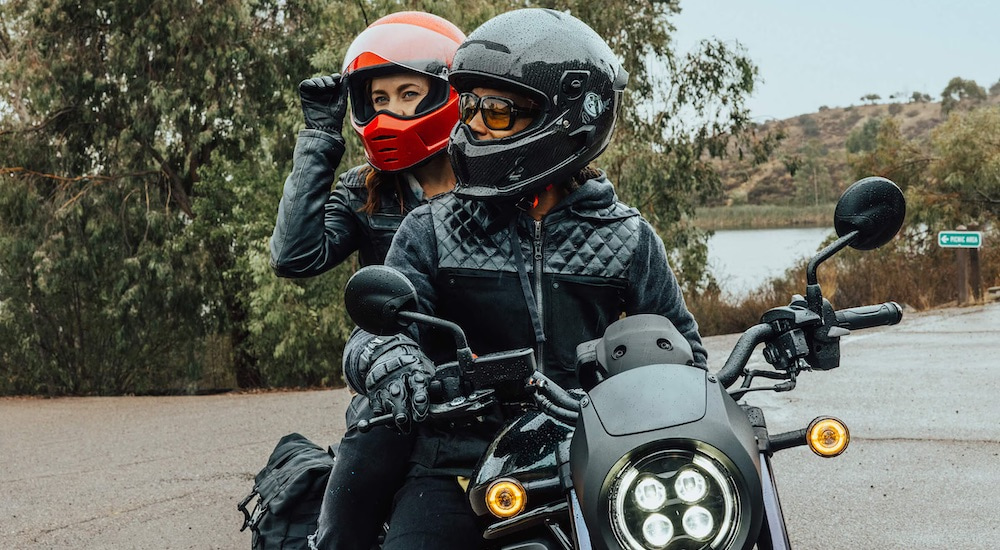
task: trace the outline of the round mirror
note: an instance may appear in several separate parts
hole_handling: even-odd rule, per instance
[[[868,177],[855,182],[842,195],[836,206],[834,224],[838,236],[843,236],[855,230],[860,233],[849,246],[859,250],[869,250],[880,247],[894,237],[902,225],[905,215],[905,200],[903,194],[897,185],[888,179],[880,177]]]
[[[416,311],[416,291],[411,282],[399,271],[383,265],[374,265],[362,268],[349,279],[345,289],[345,306],[350,317],[360,328],[373,334],[388,335],[400,332],[408,323],[398,317],[398,312],[403,311]]]

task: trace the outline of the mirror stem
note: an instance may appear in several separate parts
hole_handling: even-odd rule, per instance
[[[819,264],[828,259],[839,251],[852,243],[859,235],[859,231],[855,230],[841,237],[826,247],[814,256],[810,261],[807,267],[807,285],[818,285],[818,281],[816,273]]]
[[[453,335],[457,349],[457,359],[463,372],[469,369],[473,364],[474,357],[472,352],[468,345],[466,337],[460,326],[455,323],[420,313],[411,311],[399,311],[397,315],[401,319],[405,319],[440,328],[449,332]]]

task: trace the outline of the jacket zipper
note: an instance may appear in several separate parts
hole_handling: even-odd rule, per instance
[[[543,271],[542,240],[542,220],[534,220],[534,260],[535,282],[535,295],[538,320],[544,332],[542,301],[542,275]],[[544,369],[544,356],[543,354],[544,342],[539,342],[537,355],[538,365],[538,369]]]

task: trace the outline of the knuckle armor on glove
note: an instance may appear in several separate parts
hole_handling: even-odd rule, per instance
[[[433,365],[413,341],[403,336],[396,336],[387,340],[376,338],[369,342],[364,353],[366,361],[369,366],[364,377],[364,386],[372,405],[373,412],[377,415],[392,414],[397,425],[402,428],[412,421],[420,421],[425,418],[429,407],[429,398],[427,389],[433,374]]]

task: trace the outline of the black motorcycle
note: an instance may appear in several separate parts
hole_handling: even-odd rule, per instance
[[[416,298],[412,285],[399,273],[382,265],[361,269],[346,286],[347,311],[359,326],[378,335],[397,332],[413,321],[450,331],[456,339],[457,361],[439,366],[435,389],[441,397],[429,413],[436,418],[475,416],[499,406],[510,418],[478,465],[468,490],[471,507],[488,522],[483,535],[493,547],[509,550],[612,548],[681,550],[739,548],[788,549],[790,544],[771,466],[771,455],[780,450],[805,445],[824,458],[840,455],[850,441],[847,426],[833,417],[817,417],[805,429],[770,435],[761,410],[742,401],[750,391],[791,391],[802,371],[835,369],[840,363],[839,339],[853,330],[899,323],[903,312],[895,302],[837,310],[823,296],[815,273],[820,264],[847,246],[866,251],[889,242],[902,225],[906,205],[897,185],[883,178],[866,178],[850,186],[837,204],[834,222],[839,238],[816,255],[808,264],[806,296],[795,295],[788,306],[773,308],[743,334],[723,367],[715,374],[694,365],[688,343],[665,318],[654,315],[632,315],[609,326],[602,338],[578,345],[577,371],[586,391],[565,391],[538,371],[530,348],[474,357],[458,325],[413,311]],[[763,356],[773,369],[747,369],[748,361],[759,344],[764,344]],[[363,430],[392,420],[383,416],[364,423]],[[758,379],[773,380],[767,385],[752,385]]]

